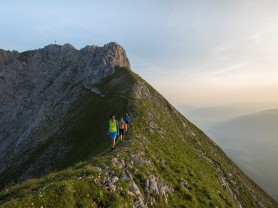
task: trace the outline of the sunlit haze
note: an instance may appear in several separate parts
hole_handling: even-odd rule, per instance
[[[156,0],[130,1],[125,0],[115,1],[49,1],[18,1],[1,1],[0,8],[0,24],[1,30],[0,37],[0,48],[7,50],[14,50],[23,51],[32,49],[41,48],[56,41],[59,44],[70,43],[79,49],[89,45],[102,45],[112,41],[117,42],[124,47],[130,60],[133,70],[149,82],[171,102],[175,105],[186,104],[196,106],[211,106],[238,103],[264,103],[270,107],[275,106],[278,102],[278,1],[272,0],[261,1],[251,0],[234,0],[224,1],[220,0],[174,1],[160,1]]]

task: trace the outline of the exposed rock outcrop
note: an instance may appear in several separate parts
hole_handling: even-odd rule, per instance
[[[92,46],[87,46],[79,50],[75,49],[72,45],[66,44],[62,46],[58,45],[49,45],[41,49],[22,52],[0,50],[0,156],[0,175],[9,167],[15,168],[28,159],[26,155],[11,163],[10,157],[16,158],[16,156],[25,151],[27,146],[33,149],[40,143],[47,139],[48,136],[60,130],[54,125],[47,130],[43,137],[37,137],[31,141],[29,141],[33,134],[40,129],[43,129],[47,122],[51,122],[54,118],[61,117],[69,108],[87,89],[96,94],[102,95],[100,91],[94,87],[97,82],[119,70],[130,70],[130,66],[129,61],[123,48],[116,43],[109,43],[102,47]],[[37,158],[37,160],[21,178],[28,178],[29,172],[36,168],[35,164],[42,160],[46,165],[50,162],[52,153],[55,152],[56,157],[62,157],[64,153],[70,149],[70,146],[55,147],[60,144],[55,144],[49,152],[44,154],[43,158]]]

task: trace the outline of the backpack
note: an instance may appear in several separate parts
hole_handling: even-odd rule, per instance
[[[126,131],[126,123],[124,121],[120,121],[119,124],[119,128],[121,129],[125,129]]]

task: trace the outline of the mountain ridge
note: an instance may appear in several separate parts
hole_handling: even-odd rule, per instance
[[[70,84],[69,90],[63,99],[69,102],[71,97],[79,93],[75,100],[68,104],[63,114],[52,118],[43,127],[36,130],[30,140],[47,137],[42,146],[33,146],[36,151],[31,158],[35,158],[47,149],[53,148],[53,144],[61,143],[55,151],[49,151],[47,156],[56,155],[59,149],[63,156],[59,155],[61,163],[54,168],[44,172],[45,165],[39,170],[40,174],[29,172],[30,176],[35,179],[25,181],[17,186],[8,186],[0,192],[0,201],[1,207],[26,207],[30,206],[39,207],[133,207],[276,207],[277,203],[240,171],[228,157],[200,130],[184,117],[150,85],[137,75],[126,67],[127,60],[121,66],[114,65],[111,69],[111,73],[95,82],[84,84],[79,82]],[[131,113],[131,128],[125,141],[117,144],[117,149],[112,153],[109,149],[109,141],[105,135],[105,124],[110,114],[114,114],[118,117],[127,111]],[[26,170],[37,162],[32,160],[25,164]],[[4,176],[13,175],[17,169],[11,169]],[[64,147],[69,148],[66,152],[62,151]],[[42,160],[43,163],[49,160]]]
[[[57,121],[62,118],[79,97],[87,93],[87,91],[95,91],[93,86],[102,79],[120,69],[130,69],[129,61],[123,48],[116,43],[109,43],[102,47],[92,46],[88,46],[80,50],[76,50],[75,48],[68,44],[62,46],[56,45],[49,45],[42,49],[27,51],[22,53],[14,52],[2,52],[0,58],[1,76],[4,81],[0,83],[1,92],[0,103],[0,111],[2,115],[0,119],[1,144],[0,147],[0,159],[5,162],[0,164],[0,174],[9,166],[16,167],[16,163],[21,163],[28,159],[25,155],[20,156],[18,152],[24,149],[27,153],[29,148],[31,152],[41,143],[45,143],[49,135],[60,133],[56,125],[51,126],[50,122]],[[44,130],[47,125],[48,133],[40,136],[34,134]],[[12,164],[8,159],[12,157],[17,158]],[[66,152],[68,148],[65,146],[62,152]],[[33,135],[37,139],[29,139]],[[7,160],[8,164],[4,164]]]

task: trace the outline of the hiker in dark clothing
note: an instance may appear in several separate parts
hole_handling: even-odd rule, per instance
[[[128,130],[129,126],[130,119],[128,114],[127,112],[124,118],[124,122],[125,122],[127,126],[126,131]]]

